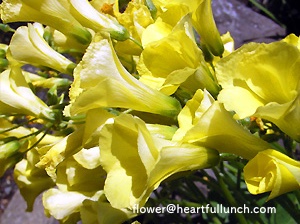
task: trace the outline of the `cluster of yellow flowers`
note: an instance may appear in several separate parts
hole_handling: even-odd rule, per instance
[[[15,164],[14,177],[30,211],[37,196],[43,192],[43,202],[46,213],[65,223],[75,223],[80,219],[85,223],[120,223],[138,215],[132,211],[135,206],[143,207],[153,191],[166,179],[175,173],[211,167],[218,164],[220,153],[231,153],[250,161],[244,168],[244,176],[249,192],[255,194],[271,191],[269,198],[300,188],[300,163],[276,150],[267,142],[249,132],[239,121],[250,117],[271,122],[295,141],[300,141],[300,39],[292,34],[282,40],[268,44],[248,43],[235,51],[234,42],[229,33],[220,36],[213,18],[210,0],[131,0],[123,13],[117,0],[4,0],[1,5],[1,19],[6,23],[23,21],[32,23],[20,27],[14,32],[9,45],[0,45],[8,64],[3,65],[0,78],[0,175]],[[48,105],[38,97],[33,90],[37,88],[55,89],[61,86],[68,86],[70,82],[57,74],[73,76],[67,106],[62,95],[54,105]],[[50,70],[55,75],[45,77],[24,70],[25,63]],[[43,126],[40,130],[36,127],[17,125],[14,119],[21,115],[32,122]],[[74,132],[63,135],[58,130],[66,130],[71,127]]]

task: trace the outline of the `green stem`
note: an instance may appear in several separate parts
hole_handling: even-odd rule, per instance
[[[51,129],[53,127],[51,126],[45,129],[43,130],[45,130],[43,134],[38,140],[38,141],[33,144],[30,148],[25,151],[25,152],[29,151],[38,145],[42,140],[48,133]]]
[[[37,135],[45,130],[45,128],[43,128],[39,130],[27,135],[23,136],[17,139],[20,140],[33,136],[36,136]]]
[[[131,36],[130,35],[129,40],[130,40],[137,45],[143,50],[143,47],[141,43],[137,40]]]
[[[253,5],[263,12],[272,19],[279,24],[281,25],[279,26],[285,27],[285,25],[280,22],[275,16],[273,13],[268,10],[268,9],[258,2],[256,1],[258,0],[249,0]]]
[[[23,125],[31,122],[37,119],[38,118],[34,118],[30,120],[29,120],[19,123],[19,124],[7,129],[0,131],[0,134],[2,134],[9,131],[13,130],[22,126],[25,126]]]
[[[232,194],[227,187],[223,179],[223,175],[219,173],[217,169],[215,168],[213,168],[214,173],[218,179],[219,180],[219,184],[223,192],[225,197],[229,203],[232,207],[238,207],[238,204]],[[240,224],[247,224],[247,223],[246,219],[244,215],[240,213],[236,213],[234,214],[239,221]]]

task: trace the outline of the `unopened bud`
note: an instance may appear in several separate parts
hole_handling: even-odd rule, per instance
[[[9,158],[10,157],[14,155],[19,149],[21,145],[19,142],[20,141],[14,140],[16,141],[12,141],[7,143],[0,146],[0,160]]]

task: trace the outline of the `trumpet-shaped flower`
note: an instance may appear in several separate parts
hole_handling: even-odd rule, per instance
[[[70,92],[71,104],[69,107],[71,115],[85,113],[91,109],[103,107],[113,107],[130,108],[135,110],[165,115],[173,117],[180,111],[180,103],[175,99],[157,91],[143,84],[132,76],[121,64],[113,48],[111,41],[99,35],[97,35],[87,50],[82,60],[76,68],[74,72],[74,82],[71,87]]]
[[[172,21],[176,15],[181,15],[178,17],[183,17],[182,13],[192,13],[193,25],[200,36],[202,45],[206,45],[210,52],[216,56],[220,56],[223,54],[224,48],[220,35],[215,23],[213,16],[211,4],[211,0],[194,0],[190,1],[178,0],[171,1],[161,0],[153,0],[154,4],[161,9],[166,16],[161,17],[165,17],[165,21],[171,21],[168,23],[172,24],[171,20]]]
[[[217,28],[214,20],[213,15],[211,4],[212,0],[203,0],[194,12],[192,17],[193,19],[193,24],[200,36],[202,44],[206,45],[209,50],[213,55],[218,56],[222,56],[222,55],[224,51],[224,47],[221,39],[220,34]]]
[[[53,119],[51,109],[31,91],[24,77],[20,68],[16,67],[9,68],[11,69],[6,70],[0,74],[0,114],[9,114],[14,113],[30,115],[49,119]]]
[[[56,29],[68,36],[72,36],[73,37],[80,42],[84,44],[88,44],[91,40],[91,36],[90,32],[86,29],[70,14],[69,9],[69,3],[65,0],[61,1],[55,0],[43,0],[39,1],[29,0],[4,0],[1,5],[1,19],[6,23],[12,22],[27,21],[38,22],[47,25]]]
[[[43,203],[45,210],[46,215],[52,216],[56,219],[60,220],[64,223],[66,222],[73,223],[77,223],[79,220],[79,214],[83,201],[87,199],[91,200],[96,201],[103,195],[103,191],[98,191],[92,195],[89,196],[84,194],[83,192],[71,191],[66,191],[54,188],[51,188],[43,194]]]
[[[192,99],[188,101],[178,116],[179,128],[172,139],[175,141],[180,141],[204,146],[216,149],[221,153],[232,153],[250,160],[260,151],[270,148],[270,145],[259,138],[251,134],[235,121],[230,113],[224,109],[223,105],[213,99],[207,91],[202,92],[200,89],[195,94]]]
[[[147,45],[141,55],[141,60],[140,60],[137,68],[141,77],[141,81],[147,84],[149,79],[152,80],[158,79],[158,82],[162,85],[157,89],[169,95],[173,94],[178,88],[179,86],[184,87],[189,90],[192,94],[199,88],[203,89],[206,88],[215,95],[218,91],[218,85],[213,81],[212,76],[206,64],[201,50],[199,49],[190,33],[186,31],[186,27],[191,27],[189,24],[189,16],[186,16],[171,32],[162,38],[159,36],[151,42],[147,43],[149,38],[142,42]],[[156,23],[149,26],[145,32],[146,34],[148,29],[160,29],[164,27],[163,23],[157,21]],[[164,79],[161,83],[160,79]],[[170,52],[167,55],[166,52]]]
[[[107,198],[113,207],[121,209],[124,208],[132,209],[136,204],[143,206],[153,190],[157,188],[162,181],[173,174],[178,172],[192,170],[209,167],[218,163],[218,153],[214,150],[189,144],[177,145],[171,141],[151,134],[142,120],[136,117],[124,114],[117,117],[104,125],[100,132],[99,144],[100,152],[100,161],[102,166],[107,173],[107,176],[104,187],[104,191]]]
[[[217,63],[216,70],[216,75],[220,84],[223,89],[218,96],[218,100],[223,103],[226,109],[230,111],[232,110],[236,112],[238,118],[242,119],[246,117],[253,116],[259,117],[270,121],[277,125],[281,130],[296,140],[300,142],[300,128],[299,130],[300,118],[300,52],[295,45],[289,44],[281,41],[268,44],[262,44],[252,43],[245,45],[230,55],[222,59]]]
[[[244,175],[248,190],[252,194],[258,194],[267,192],[271,191],[268,200],[272,199],[280,195],[291,191],[300,189],[300,162],[293,159],[275,150],[269,149],[264,151],[260,152],[252,159],[248,162],[244,168]]]
[[[62,221],[77,219],[82,203],[85,199],[89,199],[93,201],[98,201],[99,197],[103,195],[103,189],[106,173],[100,165],[99,154],[99,146],[87,149],[81,149],[76,153],[69,152],[69,155],[65,154],[65,156],[56,167],[56,174],[55,181],[57,189],[52,188],[44,194],[43,199],[44,204],[47,213]],[[74,195],[74,200],[62,202],[62,198]],[[60,204],[65,207],[62,212],[57,208],[57,204]],[[74,139],[68,139],[71,141]]]
[[[80,162],[85,152],[85,148],[88,149],[98,146],[99,138],[99,131],[107,119],[114,117],[115,116],[102,109],[89,110],[86,116],[86,122],[84,126],[79,126],[74,132],[54,143],[39,148],[38,151],[41,156],[40,160],[37,164],[37,167],[42,168],[46,170],[47,174],[55,180],[57,177],[56,172],[57,166],[61,163],[66,159],[72,156],[77,153],[82,152],[74,157],[82,166],[88,169],[96,168],[98,164],[96,160],[97,156],[93,153],[94,160],[90,158],[89,165],[83,162],[84,161]],[[93,152],[92,150],[88,152]]]
[[[67,0],[70,2],[71,6],[71,12],[78,21],[86,27],[90,28],[97,32],[98,31],[104,31],[109,32],[112,38],[118,40],[123,41],[129,38],[129,34],[126,28],[119,24],[117,20],[113,17],[107,14],[102,13],[98,11],[90,4],[88,0]]]
[[[46,162],[48,157],[51,161],[46,164],[38,163],[38,166],[45,169],[55,182],[58,189],[53,188],[47,191],[43,196],[43,201],[46,213],[53,216],[63,222],[75,222],[79,220],[79,213],[83,220],[99,220],[99,223],[110,223],[109,220],[117,220],[124,221],[136,215],[125,209],[117,209],[112,207],[107,201],[103,193],[104,184],[106,177],[106,173],[103,169],[100,163],[99,138],[101,129],[106,119],[113,116],[103,110],[97,109],[89,110],[86,120],[85,126],[70,135],[62,141],[52,146],[50,149],[44,148],[39,149],[39,153],[46,151],[45,156],[42,156],[42,162]],[[86,211],[90,208],[99,208],[99,211],[92,210]],[[74,199],[67,199],[72,196]],[[88,148],[81,148],[84,146]]]
[[[39,160],[39,156],[35,149],[31,149],[33,150],[28,151],[26,155],[26,159],[22,159],[19,163],[16,164],[14,171],[14,178],[20,190],[21,194],[25,200],[27,204],[27,211],[32,211],[34,202],[37,196],[45,190],[51,188],[54,184],[53,180],[48,176],[44,169],[38,169],[35,165]]]
[[[44,29],[41,24],[37,23],[32,24],[28,24],[28,27],[23,26],[17,29],[12,38],[9,47],[9,49],[13,58],[23,63],[27,63],[35,65],[40,65],[49,67],[61,72],[66,73],[72,73],[76,65],[71,61],[60,54],[50,47],[47,42],[43,39]]]

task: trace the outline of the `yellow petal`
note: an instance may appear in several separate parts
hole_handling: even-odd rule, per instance
[[[159,92],[143,84],[132,76],[122,65],[116,55],[113,49],[112,44],[109,40],[105,39],[98,35],[89,47],[86,53],[74,72],[75,79],[70,92],[71,101],[70,110],[72,115],[76,114],[83,113],[91,109],[102,107],[113,107],[130,108],[136,110],[165,115],[172,117],[178,113],[180,109],[180,105],[177,100]]]
[[[184,30],[179,30],[172,33],[166,37],[160,40],[147,45],[142,54],[143,58],[143,62],[145,65],[151,72],[153,76],[166,78],[170,73],[176,70],[182,69],[186,67],[193,68],[197,68],[204,59],[201,51],[196,45],[194,41],[189,37],[187,35]],[[167,55],[166,52],[170,52]]]
[[[114,39],[121,40],[125,40],[129,38],[129,34],[127,30],[121,25],[118,22],[115,18],[107,14],[104,14],[98,11],[86,0],[70,0],[71,8],[71,12],[76,19],[82,24],[86,27],[90,28],[96,31],[106,31],[110,32],[112,38]]]
[[[211,0],[203,0],[199,5],[197,9],[193,12],[193,24],[195,28],[200,35],[201,41],[208,46],[210,52],[216,56],[220,56],[224,53],[224,48],[219,32],[217,28],[214,20],[213,15],[211,4]]]
[[[80,128],[75,131],[56,143],[39,148],[38,150],[41,155],[41,159],[40,160],[36,165],[40,168],[44,168],[49,176],[53,178],[55,181],[56,177],[56,169],[57,165],[70,156],[74,155],[76,153],[81,149],[82,143],[83,128]]]
[[[65,221],[71,216],[79,212],[82,205],[82,202],[86,199],[91,199],[97,201],[98,199],[103,193],[102,191],[97,192],[96,194],[91,197],[89,197],[79,192],[71,191],[62,191],[58,189],[52,188],[44,193],[43,196],[43,204],[45,209],[45,213],[50,215],[59,220]],[[80,220],[76,220],[76,222]]]
[[[148,181],[149,188],[147,193],[145,194],[144,199],[145,200],[149,197],[151,192],[158,187],[161,182],[169,177],[174,174],[179,172],[188,171],[207,168],[214,166],[219,163],[219,153],[215,150],[202,147],[190,144],[185,144],[177,146],[171,146],[162,148],[159,159],[155,167],[150,174],[149,183]]]
[[[1,19],[6,23],[12,22],[29,21],[38,22],[47,25],[56,29],[60,31],[66,35],[73,37],[80,42],[84,44],[88,44],[91,40],[91,36],[90,32],[83,27],[81,25],[70,13],[68,10],[69,3],[65,0],[61,1],[55,0],[51,1],[45,0],[38,1],[29,0],[25,1],[21,0],[4,0],[1,5]]]
[[[131,207],[135,204],[139,203],[138,199],[143,193],[145,189],[150,168],[153,167],[158,156],[151,139],[147,139],[147,135],[150,135],[144,129],[143,124],[139,124],[139,119],[126,115],[116,117],[113,124],[107,124],[102,128],[99,140],[100,156],[101,164],[107,173],[107,177],[104,188],[105,194],[113,207],[118,208],[122,208]],[[120,188],[115,186],[123,186]]]
[[[23,26],[18,28],[14,34],[11,40],[9,47],[11,54],[13,58],[24,63],[27,63],[35,65],[40,65],[52,68],[64,73],[71,73],[76,65],[71,61],[51,48],[42,36],[44,31],[42,25],[37,23],[32,24],[28,24],[28,27]]]
[[[292,159],[289,157],[275,150],[268,149],[264,151],[260,152],[252,159],[248,162],[244,168],[244,173],[245,179],[249,192],[253,194],[258,194],[267,192],[272,191],[268,198],[268,200],[272,199],[280,195],[300,188],[300,177],[299,173],[300,169],[300,162]]]
[[[299,129],[297,125],[299,122],[299,103],[300,51],[292,44],[283,41],[279,41],[269,44],[262,44],[252,43],[245,45],[226,57],[220,60],[216,66],[216,75],[220,84],[223,89],[220,93],[218,99],[222,103],[224,103],[226,109],[235,111],[240,118],[244,118],[250,116],[256,116],[263,118],[272,122],[289,135],[299,142]]]
[[[202,143],[205,146],[217,149],[219,152],[223,152],[232,153],[243,157],[248,159],[254,156],[260,151],[264,150],[270,147],[268,143],[253,135],[248,131],[246,130],[233,119],[230,113],[225,110],[221,105],[215,102],[203,115],[191,130],[188,131],[183,140]]]
[[[12,68],[5,71],[1,73],[0,78],[0,113],[5,114],[17,113],[20,114],[32,115],[38,117],[42,117],[48,119],[53,119],[51,109],[40,99],[35,95],[29,87],[22,73],[20,68],[16,67],[12,67]]]
[[[257,108],[264,105],[261,99],[246,89],[241,87],[236,86],[238,87],[231,87],[223,89],[218,96],[218,98],[219,102],[224,103],[224,108],[225,106],[226,110],[230,111],[234,110],[237,114],[240,119],[247,117],[249,114],[253,114],[256,112]],[[232,100],[232,95],[236,96],[234,100]]]
[[[146,47],[149,43],[160,40],[161,39],[165,37],[172,32],[172,27],[168,24],[164,22],[159,18],[155,21],[155,23],[148,26],[144,31],[142,37],[142,43],[143,47]]]
[[[84,160],[82,157],[79,161],[82,163],[77,162],[78,156],[76,160],[75,157],[71,157],[67,158],[58,166],[56,171],[57,175],[56,184],[60,190],[69,191],[85,192],[86,195],[91,195],[100,190],[103,190],[104,182],[106,177],[106,173],[101,166],[87,166],[87,162],[93,163],[96,165],[94,159],[90,157],[85,156]],[[99,148],[97,148],[97,149],[99,153]],[[83,167],[81,163],[84,165]],[[98,159],[99,161],[99,156]]]
[[[35,167],[35,165],[39,160],[39,156],[37,152],[33,149],[27,152],[27,159],[23,159],[23,160],[16,164],[14,171],[14,178],[20,190],[21,194],[25,200],[27,204],[27,211],[32,211],[34,202],[37,196],[45,190],[55,185],[53,181],[47,174],[45,170]]]
[[[83,205],[80,210],[81,217],[83,223],[90,223],[107,224],[118,223],[122,223],[129,219],[137,215],[135,214],[126,209],[117,209],[113,207],[108,203],[104,201],[98,200],[100,201],[84,200]]]

